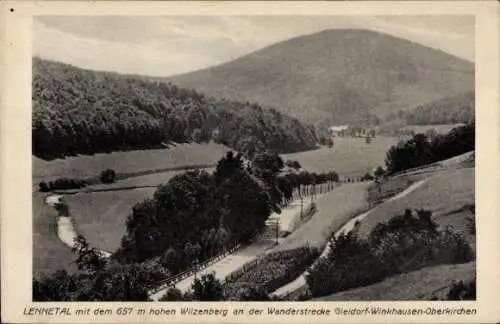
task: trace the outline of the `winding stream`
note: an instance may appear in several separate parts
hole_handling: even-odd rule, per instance
[[[57,218],[57,235],[61,242],[70,248],[72,248],[75,246],[75,242],[78,235],[74,225],[74,222],[70,215],[63,215],[62,216],[60,212]],[[55,194],[57,195],[50,195],[44,200],[48,205],[56,209],[58,205],[65,204],[62,200],[63,196]],[[99,250],[102,255],[107,258],[111,256],[111,253],[107,252],[108,251]]]

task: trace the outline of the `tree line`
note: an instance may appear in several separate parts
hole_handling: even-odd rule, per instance
[[[457,127],[446,134],[433,134],[432,138],[428,138],[429,135],[419,133],[415,135],[408,141],[402,141],[396,145],[392,146],[387,153],[386,160],[387,174],[391,174],[427,164],[432,163],[446,159],[471,151],[475,149],[475,122],[473,121],[463,126]]]
[[[179,88],[173,84],[107,72],[99,72],[81,69],[65,64],[34,58],[32,92],[33,109],[32,124],[33,154],[44,159],[51,159],[80,154],[90,154],[123,150],[158,148],[172,142],[206,142],[212,140],[224,144],[249,156],[264,150],[271,150],[281,153],[286,153],[310,149],[315,147],[317,140],[314,128],[300,123],[297,119],[281,114],[274,109],[267,109],[255,103],[244,103],[210,98],[193,90]]]
[[[389,114],[386,118],[387,121],[393,121],[397,119],[401,120],[407,125],[427,125],[450,124],[463,124],[468,123],[475,118],[475,92],[471,91],[457,96],[446,98],[415,107],[415,108],[408,111],[400,110],[394,113]]]

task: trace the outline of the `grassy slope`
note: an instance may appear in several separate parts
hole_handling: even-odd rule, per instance
[[[217,162],[229,149],[222,145],[211,143],[209,144],[180,144],[175,147],[168,149],[146,150],[122,152],[115,152],[107,154],[98,154],[91,156],[83,156],[69,157],[65,159],[59,159],[51,161],[45,161],[33,156],[33,175],[35,183],[41,180],[51,180],[61,177],[69,177],[80,178],[93,177],[99,174],[104,169],[111,168],[118,172],[133,172],[199,164],[212,164]]]
[[[333,149],[325,147],[317,150],[291,154],[282,155],[284,159],[297,160],[305,170],[312,172],[326,172],[334,170],[341,175],[356,176],[360,176],[378,166],[385,166],[384,162],[387,150],[393,145],[397,143],[397,139],[390,137],[380,137],[374,138],[370,144],[366,144],[364,138],[354,138],[347,137],[343,138],[336,138]]]
[[[407,300],[428,300],[432,297],[432,293],[449,285],[454,280],[469,280],[475,278],[476,265],[474,261],[466,264],[446,265],[425,268],[420,270],[395,276],[373,285],[358,288],[337,293],[317,299],[315,301],[357,301],[396,300],[400,301]],[[444,289],[441,293],[447,289]]]
[[[354,183],[352,184],[344,184],[326,195],[319,198],[317,202],[318,210],[316,214],[307,222],[287,237],[276,249],[277,251],[291,249],[303,246],[309,243],[312,246],[323,248],[331,234],[339,229],[349,220],[369,208],[365,198],[366,189],[369,183]]]
[[[33,193],[33,251],[32,255],[33,261],[33,270],[34,276],[38,276],[43,273],[51,273],[57,269],[64,269],[68,271],[72,271],[76,270],[75,265],[71,262],[75,261],[75,257],[68,247],[63,244],[58,238],[56,232],[56,221],[57,213],[55,209],[45,204],[43,196],[37,193]]]

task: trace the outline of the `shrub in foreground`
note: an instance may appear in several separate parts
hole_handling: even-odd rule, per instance
[[[108,183],[106,184],[113,183],[114,183],[116,179],[116,174],[114,170],[110,169],[105,169],[107,170],[102,171],[100,175],[100,181],[103,183]]]
[[[454,232],[449,227],[438,231],[437,224],[433,222],[430,211],[419,210],[415,213],[407,209],[404,214],[395,216],[388,222],[377,226],[372,232],[367,240],[359,238],[352,232],[340,236],[331,242],[332,248],[329,254],[318,262],[316,267],[310,270],[307,279],[311,292],[314,297],[322,296],[349,289],[369,285],[380,281],[389,276],[421,269],[425,267],[443,264],[465,263],[473,259],[472,250],[463,236]]]

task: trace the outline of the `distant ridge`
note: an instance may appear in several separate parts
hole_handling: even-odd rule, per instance
[[[454,96],[474,90],[474,64],[441,51],[420,45],[413,42],[373,31],[353,29],[328,30],[290,39],[267,47],[227,63],[164,79],[180,86],[195,89],[216,97],[244,101],[253,101],[268,105],[308,122],[319,123],[342,123],[369,119],[371,113],[381,117],[395,110],[406,110],[431,101]]]

